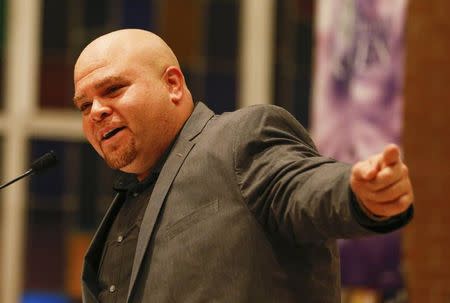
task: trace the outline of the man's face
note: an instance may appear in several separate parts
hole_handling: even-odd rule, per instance
[[[110,167],[145,177],[149,170],[158,160],[170,143],[171,139],[168,131],[171,126],[171,112],[174,107],[164,80],[164,71],[157,71],[148,64],[144,64],[132,56],[125,57],[112,55],[99,61],[98,56],[85,56],[77,65],[75,72],[75,105],[82,113],[83,130],[87,139],[95,149],[106,161]]]

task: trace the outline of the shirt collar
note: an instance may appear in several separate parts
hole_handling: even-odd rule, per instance
[[[115,172],[117,175],[113,185],[113,190],[121,192],[125,192],[129,191],[140,192],[152,184],[156,181],[160,171],[153,170],[146,179],[140,182],[134,174],[125,173],[120,171]]]

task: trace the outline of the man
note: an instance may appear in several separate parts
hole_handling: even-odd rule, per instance
[[[352,167],[319,155],[306,132],[291,115],[276,106],[256,106],[217,116],[202,103],[194,104],[175,56],[168,46],[156,35],[142,30],[128,29],[110,33],[95,40],[84,49],[77,61],[74,72],[75,93],[74,102],[82,113],[83,130],[89,142],[111,167],[125,173],[115,186],[118,193],[100,226],[86,255],[83,273],[83,302],[339,302],[339,262],[335,239],[387,232],[403,226],[411,218],[413,194],[406,167],[401,160],[397,146],[389,146],[381,153]]]

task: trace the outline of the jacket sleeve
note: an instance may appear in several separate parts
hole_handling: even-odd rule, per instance
[[[277,234],[294,243],[323,241],[331,239],[356,237],[381,232],[389,232],[403,225],[409,220],[405,217],[382,221],[371,220],[360,209],[350,188],[349,181],[351,166],[320,155],[306,131],[288,112],[276,106],[263,106],[250,109],[244,113],[236,127],[233,149],[235,171],[239,188],[245,202],[258,221],[262,224],[267,232]]]

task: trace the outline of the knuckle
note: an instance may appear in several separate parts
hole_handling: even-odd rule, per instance
[[[409,168],[404,164],[403,163],[401,169],[403,176],[408,176],[409,172]]]
[[[411,205],[413,201],[413,196],[412,194],[408,194],[403,197],[402,202],[405,207],[405,209]]]
[[[362,164],[363,163],[359,162],[354,165],[353,166],[351,170],[351,174],[352,176],[359,175],[361,172],[362,168]]]

